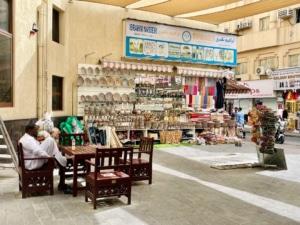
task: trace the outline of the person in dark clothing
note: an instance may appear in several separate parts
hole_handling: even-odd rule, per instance
[[[217,96],[215,107],[217,109],[222,109],[224,107],[225,95],[227,79],[225,77],[222,79],[220,79],[216,82]]]
[[[287,120],[288,118],[288,110],[285,108],[283,111],[282,116],[283,120]]]

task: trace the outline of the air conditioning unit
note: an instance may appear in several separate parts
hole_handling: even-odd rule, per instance
[[[260,76],[265,75],[266,75],[266,69],[264,67],[260,66],[261,67],[257,67],[255,71],[256,71],[256,74]]]
[[[241,30],[248,29],[252,27],[252,21],[241,21],[243,22],[239,22],[236,27],[236,30],[239,30],[237,31]]]
[[[294,13],[294,10],[292,9],[282,9],[284,10],[279,10],[278,13],[278,18],[283,19],[288,19],[292,17],[293,17]]]
[[[265,74],[270,77],[271,75],[272,77],[273,71],[273,70],[269,68],[265,70]]]

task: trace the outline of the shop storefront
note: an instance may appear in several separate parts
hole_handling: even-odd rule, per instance
[[[296,67],[292,68],[281,69],[277,70],[272,73],[272,77],[274,80],[274,90],[276,91],[277,99],[277,103],[279,107],[285,108],[288,112],[288,128],[291,130],[300,129],[299,123],[300,103],[300,67]]]
[[[275,94],[273,88],[274,83],[273,80],[257,80],[255,81],[247,81],[241,82],[239,83],[243,84],[251,89],[251,92],[247,93],[231,93],[226,95],[226,98],[229,105],[229,103],[233,104],[233,107],[240,107],[242,108],[244,113],[248,113],[250,111],[257,101],[260,101],[269,108],[270,108],[274,111],[277,111],[276,95]]]

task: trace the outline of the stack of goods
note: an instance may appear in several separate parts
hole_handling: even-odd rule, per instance
[[[228,123],[228,130],[227,128],[228,136],[231,137],[235,137],[236,135],[236,131],[235,127],[236,129],[236,124],[234,120],[229,120]]]
[[[257,144],[259,144],[260,136],[261,138],[260,127],[260,119],[261,113],[258,109],[254,108],[253,108],[251,112],[249,114],[249,122],[251,126],[252,124],[252,136],[251,141]]]
[[[274,152],[275,139],[274,137],[276,132],[276,128],[275,125],[277,121],[277,119],[275,115],[272,111],[272,110],[265,107],[266,106],[262,106],[257,109],[255,108],[250,112],[251,124],[253,126],[252,131],[252,139],[250,139],[258,145],[260,145],[260,152],[262,153],[273,154]]]
[[[182,136],[182,131],[178,131],[180,130],[176,131],[160,131],[160,143],[163,144],[179,144],[181,140]]]
[[[211,132],[207,131],[206,131],[200,134],[201,139],[202,138],[205,139],[206,143],[206,144],[210,145],[214,145],[217,144],[217,139],[215,134]]]
[[[277,119],[275,115],[270,109],[264,108],[261,111],[261,124],[262,132],[261,143],[261,147],[260,149],[261,153],[273,154],[274,153],[275,137],[276,129],[275,125],[277,121]]]

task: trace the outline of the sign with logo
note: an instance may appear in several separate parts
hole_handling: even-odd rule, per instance
[[[250,88],[251,89],[251,93],[232,94],[226,94],[226,99],[238,99],[265,98],[274,98],[276,97],[274,93],[274,81],[272,80],[256,80],[254,81],[250,81],[238,82]]]
[[[275,71],[273,71],[271,75],[273,78],[274,79],[286,79],[291,78],[300,77],[300,67],[293,67],[291,68],[279,69]]]
[[[236,66],[237,60],[237,37],[234,35],[225,34],[188,28],[160,24],[128,19],[130,20],[125,20],[125,57],[141,59],[153,59],[171,61],[186,62],[217,65]]]

